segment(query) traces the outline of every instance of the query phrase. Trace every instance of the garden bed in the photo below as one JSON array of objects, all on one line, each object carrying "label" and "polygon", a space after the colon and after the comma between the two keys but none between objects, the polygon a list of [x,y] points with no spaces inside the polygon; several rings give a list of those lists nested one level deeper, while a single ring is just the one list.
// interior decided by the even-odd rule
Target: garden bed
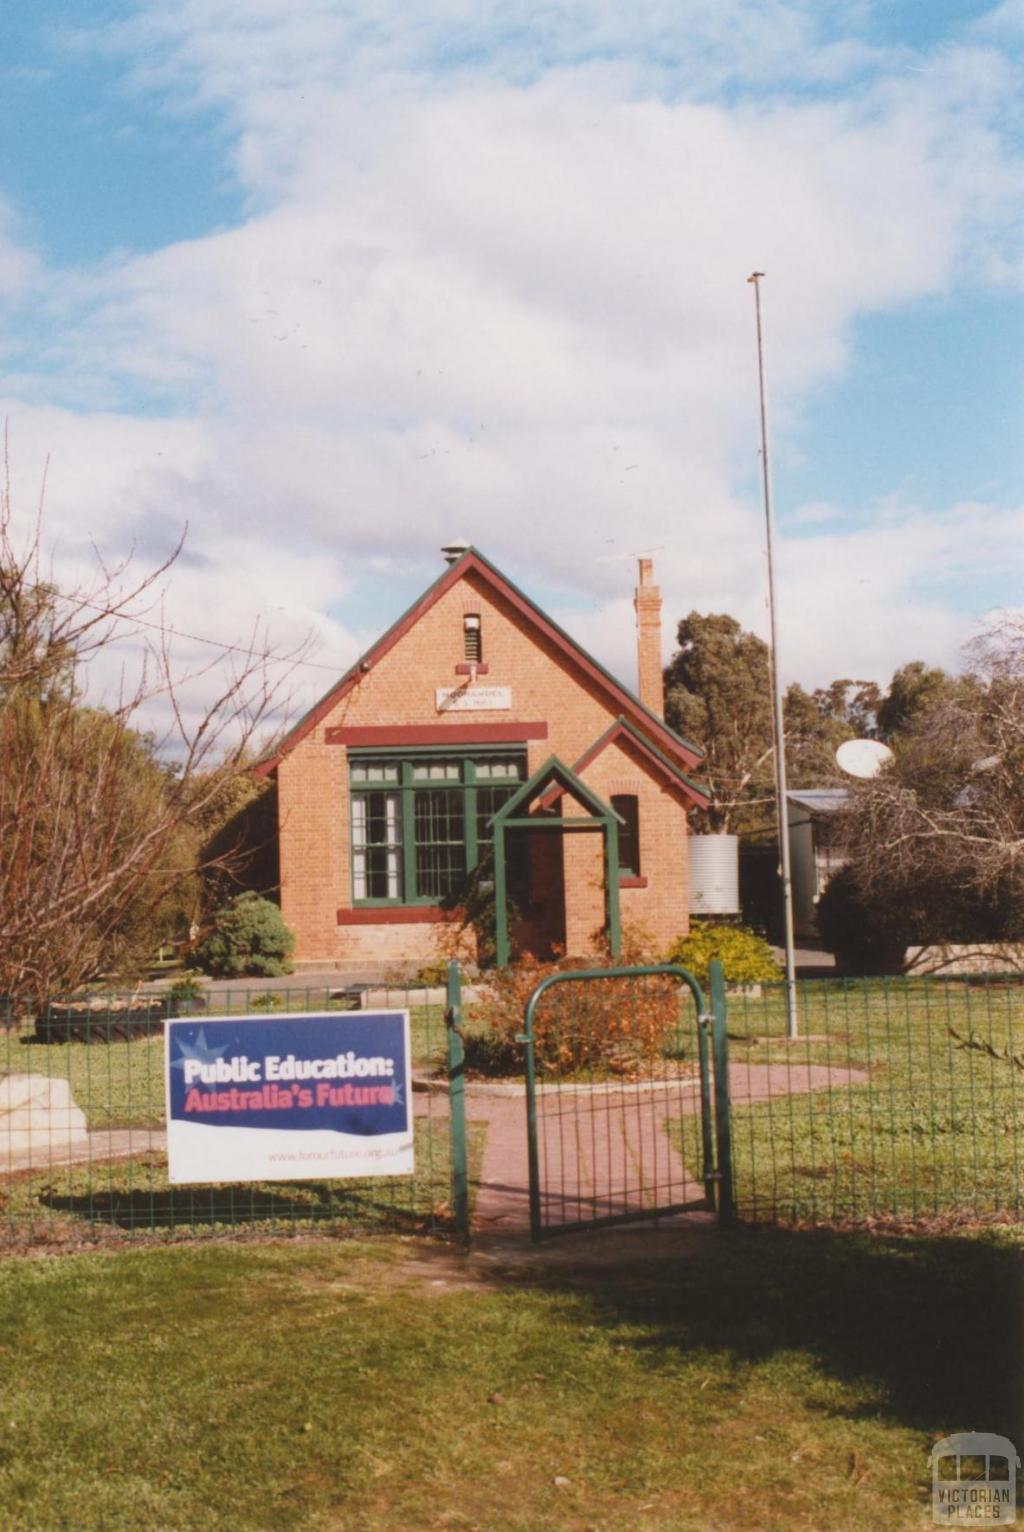
[{"label": "garden bed", "polygon": [[[165,1018],[178,1012],[161,998],[155,997],[128,1002],[87,1000],[46,1005],[36,1017],[33,1041],[47,1043],[109,1043],[113,1041],[128,1041],[162,1032]],[[188,1003],[190,1009],[195,1007],[195,1001]]]}]

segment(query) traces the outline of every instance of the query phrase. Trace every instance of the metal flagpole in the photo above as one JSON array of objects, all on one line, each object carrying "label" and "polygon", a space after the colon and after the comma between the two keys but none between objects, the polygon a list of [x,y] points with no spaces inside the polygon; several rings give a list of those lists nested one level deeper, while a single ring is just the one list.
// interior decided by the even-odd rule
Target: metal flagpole
[{"label": "metal flagpole", "polygon": [[765,273],[755,271],[747,280],[754,287],[756,319],[763,492],[765,510],[770,636],[770,669],[775,741],[777,816],[782,871],[787,1011],[787,1035],[791,1040],[798,1037],[792,880],[788,825],[788,811],[783,710],[779,680],[778,647],[774,574],[774,535],[768,437],[760,284]]}]

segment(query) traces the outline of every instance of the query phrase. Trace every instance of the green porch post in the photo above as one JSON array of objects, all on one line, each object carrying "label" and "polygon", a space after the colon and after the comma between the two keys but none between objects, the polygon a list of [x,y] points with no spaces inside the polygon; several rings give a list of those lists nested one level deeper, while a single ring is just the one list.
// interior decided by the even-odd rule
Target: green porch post
[{"label": "green porch post", "polygon": [[500,967],[508,966],[510,959],[510,950],[506,880],[505,825],[499,818],[494,824],[495,937],[496,965]]},{"label": "green porch post", "polygon": [[621,952],[621,931],[618,864],[618,830],[614,819],[609,817],[605,821],[604,827],[605,847],[605,869],[607,892],[606,904],[609,947],[611,956],[617,959]]}]

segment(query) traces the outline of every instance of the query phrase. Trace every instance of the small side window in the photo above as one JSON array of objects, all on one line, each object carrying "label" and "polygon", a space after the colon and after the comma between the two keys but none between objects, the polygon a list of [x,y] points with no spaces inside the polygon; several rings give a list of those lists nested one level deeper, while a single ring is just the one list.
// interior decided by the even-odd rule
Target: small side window
[{"label": "small side window", "polygon": [[471,663],[482,663],[482,638],[481,619],[479,614],[465,614],[463,618],[464,646],[464,659]]},{"label": "small side window", "polygon": [[611,806],[624,822],[618,826],[618,858],[620,874],[628,876],[640,876],[641,870],[640,859],[638,801],[637,795],[612,795]]}]

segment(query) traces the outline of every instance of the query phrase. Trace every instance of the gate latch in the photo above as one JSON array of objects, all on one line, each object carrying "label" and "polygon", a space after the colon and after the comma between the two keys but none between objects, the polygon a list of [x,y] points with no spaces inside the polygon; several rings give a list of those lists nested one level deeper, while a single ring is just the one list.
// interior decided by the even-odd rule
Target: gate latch
[{"label": "gate latch", "polygon": [[456,1012],[454,1007],[449,1007],[445,1013],[445,1018],[446,1026],[452,1031],[464,1042],[465,1036],[461,1023],[456,1020]]}]

